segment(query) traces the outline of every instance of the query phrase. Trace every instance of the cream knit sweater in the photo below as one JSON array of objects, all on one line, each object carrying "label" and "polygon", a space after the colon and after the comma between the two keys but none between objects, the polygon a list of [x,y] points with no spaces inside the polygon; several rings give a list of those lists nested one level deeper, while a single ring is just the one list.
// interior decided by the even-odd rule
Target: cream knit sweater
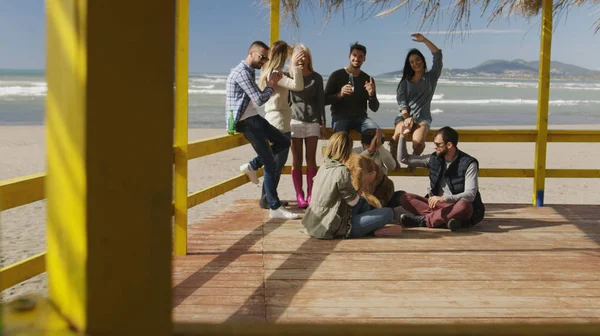
[{"label": "cream knit sweater", "polygon": [[274,93],[265,105],[265,119],[272,125],[284,133],[292,131],[290,126],[292,114],[288,99],[289,91],[302,91],[304,87],[303,77],[301,69],[294,67],[292,71],[293,79],[284,75],[275,88]]}]

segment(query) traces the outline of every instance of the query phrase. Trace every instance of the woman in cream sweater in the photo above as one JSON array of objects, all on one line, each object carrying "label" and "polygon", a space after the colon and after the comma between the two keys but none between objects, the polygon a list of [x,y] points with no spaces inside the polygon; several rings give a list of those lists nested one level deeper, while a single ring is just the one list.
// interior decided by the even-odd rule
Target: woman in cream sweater
[{"label": "woman in cream sweater", "polygon": [[[291,137],[291,130],[290,125],[292,113],[288,100],[289,91],[300,91],[304,89],[304,85],[301,65],[305,56],[303,52],[297,54],[291,59],[291,63],[289,76],[286,74],[280,79],[274,93],[265,105],[265,119],[271,124],[289,137]],[[259,80],[259,88],[264,89],[267,81],[270,74],[276,72],[283,72],[283,68],[288,57],[290,48],[286,42],[282,41],[277,41],[272,44],[269,53],[269,59],[262,68]],[[280,178],[281,172],[287,160],[289,152],[289,147],[288,150],[282,151],[276,156],[277,170],[278,174],[275,180],[277,186]],[[261,208],[269,209],[264,188],[263,188],[260,203]],[[263,163],[257,158],[256,162],[252,163],[254,167],[262,167]]]}]

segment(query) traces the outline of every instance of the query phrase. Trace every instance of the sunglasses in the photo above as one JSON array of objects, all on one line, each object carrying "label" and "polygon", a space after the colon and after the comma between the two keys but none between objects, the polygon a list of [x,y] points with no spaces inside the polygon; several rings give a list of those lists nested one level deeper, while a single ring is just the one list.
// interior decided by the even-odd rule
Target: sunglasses
[{"label": "sunglasses", "polygon": [[268,61],[269,59],[268,57],[262,54],[258,53],[257,53],[261,61],[262,60]]},{"label": "sunglasses", "polygon": [[441,147],[445,144],[443,143],[441,143],[433,142],[433,143],[436,147],[437,148]]}]

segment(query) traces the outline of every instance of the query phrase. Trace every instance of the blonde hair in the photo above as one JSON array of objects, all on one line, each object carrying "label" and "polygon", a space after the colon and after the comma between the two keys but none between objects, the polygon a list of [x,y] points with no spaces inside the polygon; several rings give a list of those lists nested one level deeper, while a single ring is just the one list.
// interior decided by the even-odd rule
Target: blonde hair
[{"label": "blonde hair", "polygon": [[336,132],[329,138],[327,147],[324,155],[328,158],[342,163],[343,165],[348,160],[352,151],[353,142],[351,137],[349,133],[345,132]]},{"label": "blonde hair", "polygon": [[270,73],[274,70],[282,71],[288,56],[288,44],[283,41],[279,40],[274,42],[269,50],[269,59],[262,67],[260,76],[259,81],[259,86],[262,91],[266,86],[267,78]]},{"label": "blonde hair", "polygon": [[372,159],[355,153],[352,153],[350,157],[345,164],[350,170],[352,178],[352,183],[355,189],[361,192],[363,196],[371,206],[378,208],[382,207],[381,203],[377,197],[373,195],[374,186],[367,183],[364,177],[369,174],[377,174],[379,167]]},{"label": "blonde hair", "polygon": [[[294,48],[292,56],[292,60],[294,55],[302,51],[304,52],[306,56],[305,65],[308,69],[309,71],[314,72],[312,59],[312,55],[309,48],[307,47],[303,44],[299,44],[294,47]],[[293,68],[293,65],[289,66]]]}]

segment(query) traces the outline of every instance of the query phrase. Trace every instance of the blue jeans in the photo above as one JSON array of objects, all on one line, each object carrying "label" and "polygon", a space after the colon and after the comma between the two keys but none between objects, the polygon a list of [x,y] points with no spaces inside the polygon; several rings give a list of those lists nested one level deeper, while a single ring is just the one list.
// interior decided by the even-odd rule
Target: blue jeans
[{"label": "blue jeans", "polygon": [[[263,184],[265,189],[268,203],[271,209],[276,209],[281,206],[276,187],[277,170],[276,155],[285,150],[289,151],[290,143],[290,138],[269,123],[261,115],[256,115],[240,121],[236,125],[236,130],[243,133],[246,138],[252,146],[258,156],[249,162],[250,165],[254,170],[259,168],[253,165],[260,161],[264,166],[264,180]],[[269,142],[273,143],[270,146]]]},{"label": "blue jeans", "polygon": [[[282,170],[286,163],[289,155],[290,147],[288,148],[276,154],[275,153],[276,169],[276,173],[275,186],[277,189],[280,179]],[[250,164],[253,168],[253,169],[257,169],[263,166],[262,160],[258,157],[257,157],[251,161]],[[261,204],[267,204],[268,202],[266,196],[266,192],[265,185],[263,184],[261,196],[261,201],[260,199]],[[291,132],[284,133],[287,137],[291,139]]]},{"label": "blue jeans", "polygon": [[361,134],[365,131],[369,129],[379,129],[380,127],[371,119],[367,117],[359,117],[337,116],[332,116],[332,126],[334,133],[343,131],[346,132],[350,132],[350,130],[355,130]]},{"label": "blue jeans", "polygon": [[390,208],[372,208],[362,196],[356,205],[352,209],[351,223],[352,227],[348,238],[355,238],[364,236],[372,232],[377,229],[384,227],[387,224],[392,222],[394,217],[394,211]]}]

